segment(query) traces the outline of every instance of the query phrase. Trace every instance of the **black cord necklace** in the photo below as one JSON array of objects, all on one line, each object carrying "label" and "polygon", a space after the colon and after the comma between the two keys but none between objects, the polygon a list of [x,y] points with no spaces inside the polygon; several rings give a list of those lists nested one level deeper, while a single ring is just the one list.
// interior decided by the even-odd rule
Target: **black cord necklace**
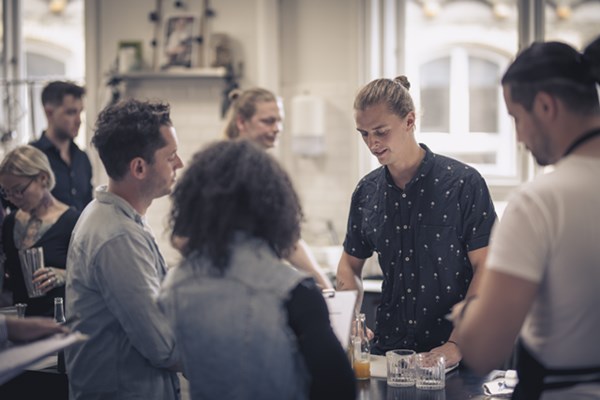
[{"label": "black cord necklace", "polygon": [[573,142],[567,149],[564,154],[563,157],[567,156],[568,155],[578,147],[584,143],[599,135],[600,135],[600,128],[596,128],[596,129],[590,131],[584,134]]}]

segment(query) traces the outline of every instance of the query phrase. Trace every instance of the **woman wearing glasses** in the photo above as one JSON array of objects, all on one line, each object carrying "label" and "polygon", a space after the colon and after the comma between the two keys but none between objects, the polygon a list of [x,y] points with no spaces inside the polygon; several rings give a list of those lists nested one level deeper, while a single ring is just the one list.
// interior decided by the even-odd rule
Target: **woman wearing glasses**
[{"label": "woman wearing glasses", "polygon": [[[13,304],[27,303],[26,314],[51,316],[53,312],[53,297],[64,297],[66,257],[71,233],[79,216],[78,212],[57,200],[50,192],[55,184],[55,178],[46,156],[40,150],[28,145],[18,147],[6,154],[0,165],[0,194],[18,208],[6,216],[2,228],[2,245],[6,259],[4,266],[10,277],[5,286],[13,292]],[[19,251],[40,246],[44,254],[44,267],[37,270],[33,276],[33,285],[44,294],[39,297],[29,297],[19,258]]]}]

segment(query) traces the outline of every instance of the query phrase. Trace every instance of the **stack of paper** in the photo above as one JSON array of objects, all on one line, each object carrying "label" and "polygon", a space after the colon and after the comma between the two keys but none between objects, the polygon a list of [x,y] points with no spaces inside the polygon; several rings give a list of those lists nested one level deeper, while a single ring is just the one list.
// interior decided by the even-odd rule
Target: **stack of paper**
[{"label": "stack of paper", "polygon": [[60,350],[68,347],[80,341],[86,340],[87,336],[77,332],[67,334],[57,334],[46,339],[36,341],[24,344],[16,344],[0,351],[0,385],[13,378],[26,369],[46,357]]}]

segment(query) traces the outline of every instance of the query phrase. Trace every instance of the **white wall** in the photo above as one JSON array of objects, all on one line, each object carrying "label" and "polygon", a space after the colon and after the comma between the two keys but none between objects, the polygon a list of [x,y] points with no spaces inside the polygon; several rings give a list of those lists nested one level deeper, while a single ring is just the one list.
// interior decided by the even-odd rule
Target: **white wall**
[{"label": "white wall", "polygon": [[326,228],[326,221],[331,220],[340,241],[343,239],[351,193],[358,180],[358,135],[354,126],[352,107],[359,80],[359,49],[360,1],[338,0],[281,0],[281,93],[284,98],[287,112],[286,118],[291,121],[295,117],[291,113],[290,102],[293,96],[305,93],[322,97],[326,103],[326,121],[325,154],[318,158],[303,158],[291,153],[291,135],[284,132],[281,139],[282,161],[293,177],[302,200],[307,217],[303,233],[309,243],[324,245],[332,244]]},{"label": "white wall", "polygon": [[[345,225],[351,193],[358,180],[358,138],[353,125],[352,104],[359,80],[358,32],[361,0],[220,0],[211,2],[216,14],[208,26],[209,32],[223,32],[230,35],[238,52],[236,58],[244,62],[244,74],[241,83],[242,88],[258,85],[267,87],[283,96],[288,120],[295,117],[289,113],[291,97],[306,92],[324,97],[327,106],[325,154],[317,159],[304,159],[291,153],[291,141],[284,127],[278,148],[274,152],[291,175],[304,206],[306,217],[303,235],[309,244],[330,245],[332,236],[326,230],[325,220],[331,220],[341,242],[345,233]],[[107,102],[106,75],[115,59],[118,40],[141,40],[144,44],[144,59],[151,66],[153,26],[147,18],[155,3],[148,0],[86,0],[87,79],[89,120],[93,122],[98,112]],[[179,136],[182,159],[186,161],[206,142],[219,138],[222,122],[219,112],[223,82],[217,79],[199,80],[148,80],[128,88],[128,95],[144,98],[161,98],[171,103],[173,120]],[[168,198],[156,200],[147,214],[159,240],[159,244],[168,261],[175,262],[178,254],[170,247],[165,229],[170,204]],[[185,1],[190,11],[200,11],[202,0]],[[106,179],[98,162],[95,169],[97,184]],[[172,2],[164,1],[165,13],[172,11]]]}]

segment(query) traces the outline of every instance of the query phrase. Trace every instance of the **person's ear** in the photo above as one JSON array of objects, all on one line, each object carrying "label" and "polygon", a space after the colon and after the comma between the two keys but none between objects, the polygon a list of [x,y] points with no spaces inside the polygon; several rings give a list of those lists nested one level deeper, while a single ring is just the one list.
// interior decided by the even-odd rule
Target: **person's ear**
[{"label": "person's ear", "polygon": [[39,176],[40,184],[45,188],[47,188],[48,187],[49,177],[45,172],[40,172]]},{"label": "person's ear", "polygon": [[558,105],[557,101],[555,97],[546,92],[539,92],[536,96],[534,100],[534,106],[533,108],[539,112],[547,118],[554,119],[556,116],[558,109]]},{"label": "person's ear", "polygon": [[144,159],[140,157],[135,157],[137,158],[132,159],[129,165],[130,172],[132,176],[138,179],[142,179],[145,177],[147,170],[147,164]]},{"label": "person's ear", "polygon": [[235,118],[236,126],[239,132],[245,131],[245,121],[243,117],[239,115],[238,114]]},{"label": "person's ear", "polygon": [[416,120],[416,116],[414,111],[412,111],[408,113],[405,119],[406,119],[406,125],[408,129],[414,129],[415,127]]}]

